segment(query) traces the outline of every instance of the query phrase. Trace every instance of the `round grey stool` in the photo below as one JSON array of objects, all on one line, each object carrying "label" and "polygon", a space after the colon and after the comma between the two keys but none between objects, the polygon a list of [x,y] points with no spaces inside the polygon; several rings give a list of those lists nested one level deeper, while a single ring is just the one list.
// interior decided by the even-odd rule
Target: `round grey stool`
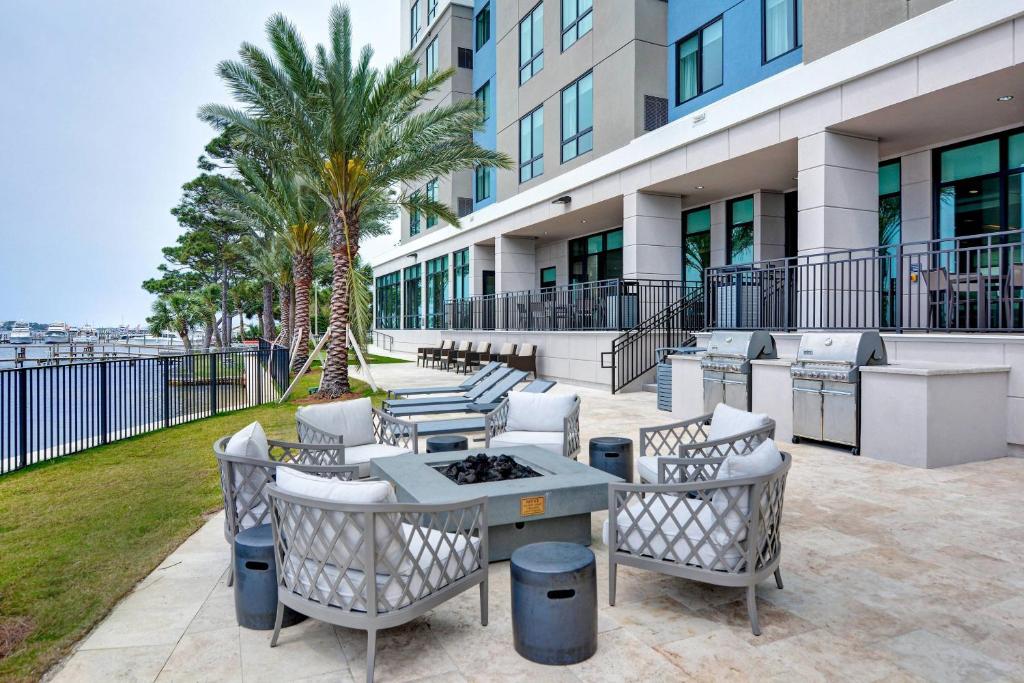
[{"label": "round grey stool", "polygon": [[590,439],[589,446],[589,456],[590,466],[621,478],[628,482],[633,482],[633,443],[631,439],[618,437],[599,437]]},{"label": "round grey stool", "polygon": [[429,436],[426,441],[427,449],[427,453],[435,453],[455,451],[464,451],[468,449],[468,440],[466,436],[450,435]]},{"label": "round grey stool", "polygon": [[563,665],[581,662],[591,657],[597,650],[597,600],[595,556],[590,549],[578,544],[557,542],[544,542],[522,546],[513,552],[510,562],[514,645],[517,652],[526,659],[540,664]]},{"label": "round grey stool", "polygon": [[[253,630],[269,630],[274,628],[278,601],[278,593],[272,529],[271,525],[265,524],[242,531],[234,539],[234,591],[236,618],[239,625]],[[290,626],[303,621],[306,617],[285,606],[282,626]]]}]

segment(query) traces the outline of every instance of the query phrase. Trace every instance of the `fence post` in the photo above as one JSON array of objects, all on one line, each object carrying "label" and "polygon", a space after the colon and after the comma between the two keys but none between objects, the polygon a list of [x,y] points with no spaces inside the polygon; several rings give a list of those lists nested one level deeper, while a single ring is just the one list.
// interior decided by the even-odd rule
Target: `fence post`
[{"label": "fence post", "polygon": [[19,446],[20,463],[19,468],[27,467],[28,446],[28,408],[27,385],[27,368],[20,368],[18,372],[19,400],[19,432],[21,439]]},{"label": "fence post", "polygon": [[903,320],[903,289],[904,267],[903,262],[904,258],[902,242],[897,247],[897,272],[895,292],[896,298],[893,313],[895,326],[898,332],[902,333],[904,325]]},{"label": "fence post", "polygon": [[210,416],[216,415],[217,411],[217,353],[212,353],[208,355],[209,361],[209,374],[210,396]]},{"label": "fence post", "polygon": [[102,361],[99,365],[100,373],[100,420],[101,444],[107,444],[109,440],[108,432],[109,428],[108,401],[108,382],[107,363]]},{"label": "fence post", "polygon": [[[256,360],[257,390],[257,405],[263,405],[263,365],[261,361],[261,355],[257,355]],[[268,362],[267,367],[268,373],[269,371],[270,363]]]},{"label": "fence post", "polygon": [[164,426],[169,428],[170,424],[170,389],[169,366],[169,358],[163,358],[161,364],[163,367],[163,404]]}]

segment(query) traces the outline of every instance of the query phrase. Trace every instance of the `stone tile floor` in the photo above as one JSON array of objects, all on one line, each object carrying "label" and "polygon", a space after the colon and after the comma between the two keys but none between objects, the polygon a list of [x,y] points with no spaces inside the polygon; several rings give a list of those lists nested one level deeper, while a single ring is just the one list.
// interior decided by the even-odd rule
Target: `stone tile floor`
[{"label": "stone tile floor", "polygon": [[[378,635],[377,681],[555,681],[898,680],[969,681],[1024,680],[1024,526],[1020,521],[1024,459],[1004,459],[937,470],[918,470],[851,456],[841,450],[785,445],[795,458],[788,482],[783,529],[783,591],[767,580],[757,591],[763,636],[751,635],[741,590],[712,587],[622,566],[616,607],[607,606],[606,550],[599,538],[605,514],[593,515],[600,607],[599,650],[591,660],[569,667],[545,667],[523,660],[512,648],[508,562],[491,565],[490,626],[480,627],[476,590],[469,591],[412,623]],[[224,583],[229,554],[218,515],[173,553],[110,613],[51,677],[58,681],[157,680],[208,681],[361,680],[365,677],[365,634],[309,620],[283,631],[278,648],[269,649],[270,632],[249,631],[235,625],[232,592]],[[656,409],[654,394],[611,395],[561,384],[553,390],[582,395],[582,436],[621,435],[636,439],[639,427],[672,421]],[[398,364],[373,367],[376,380],[386,387],[448,383],[454,375]]]}]

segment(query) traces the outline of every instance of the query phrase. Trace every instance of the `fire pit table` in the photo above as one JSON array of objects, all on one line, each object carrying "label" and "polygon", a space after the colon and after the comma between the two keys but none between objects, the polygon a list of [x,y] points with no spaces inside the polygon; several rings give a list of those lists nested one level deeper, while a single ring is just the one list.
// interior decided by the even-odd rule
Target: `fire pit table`
[{"label": "fire pit table", "polygon": [[[371,475],[394,483],[400,502],[432,503],[487,496],[489,561],[508,560],[516,548],[526,544],[547,541],[559,541],[591,545],[591,511],[608,509],[608,484],[623,482],[621,478],[536,447],[477,449],[456,453],[412,454],[371,460]],[[494,456],[506,455],[538,475],[515,479],[458,484],[440,471],[449,465],[479,454]]]}]

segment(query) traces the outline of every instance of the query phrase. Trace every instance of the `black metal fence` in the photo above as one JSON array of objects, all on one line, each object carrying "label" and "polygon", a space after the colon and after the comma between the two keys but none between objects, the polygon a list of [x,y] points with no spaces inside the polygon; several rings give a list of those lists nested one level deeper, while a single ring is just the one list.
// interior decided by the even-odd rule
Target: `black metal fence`
[{"label": "black metal fence", "polygon": [[261,341],[260,347],[214,352],[0,370],[0,474],[111,442],[228,411],[251,407],[278,399],[289,383],[288,349]]},{"label": "black metal fence", "polygon": [[1024,267],[1020,229],[859,249],[759,262],[751,265],[710,268],[705,271],[705,314],[710,328],[794,330],[799,329],[880,329],[885,331],[1024,332]]}]

